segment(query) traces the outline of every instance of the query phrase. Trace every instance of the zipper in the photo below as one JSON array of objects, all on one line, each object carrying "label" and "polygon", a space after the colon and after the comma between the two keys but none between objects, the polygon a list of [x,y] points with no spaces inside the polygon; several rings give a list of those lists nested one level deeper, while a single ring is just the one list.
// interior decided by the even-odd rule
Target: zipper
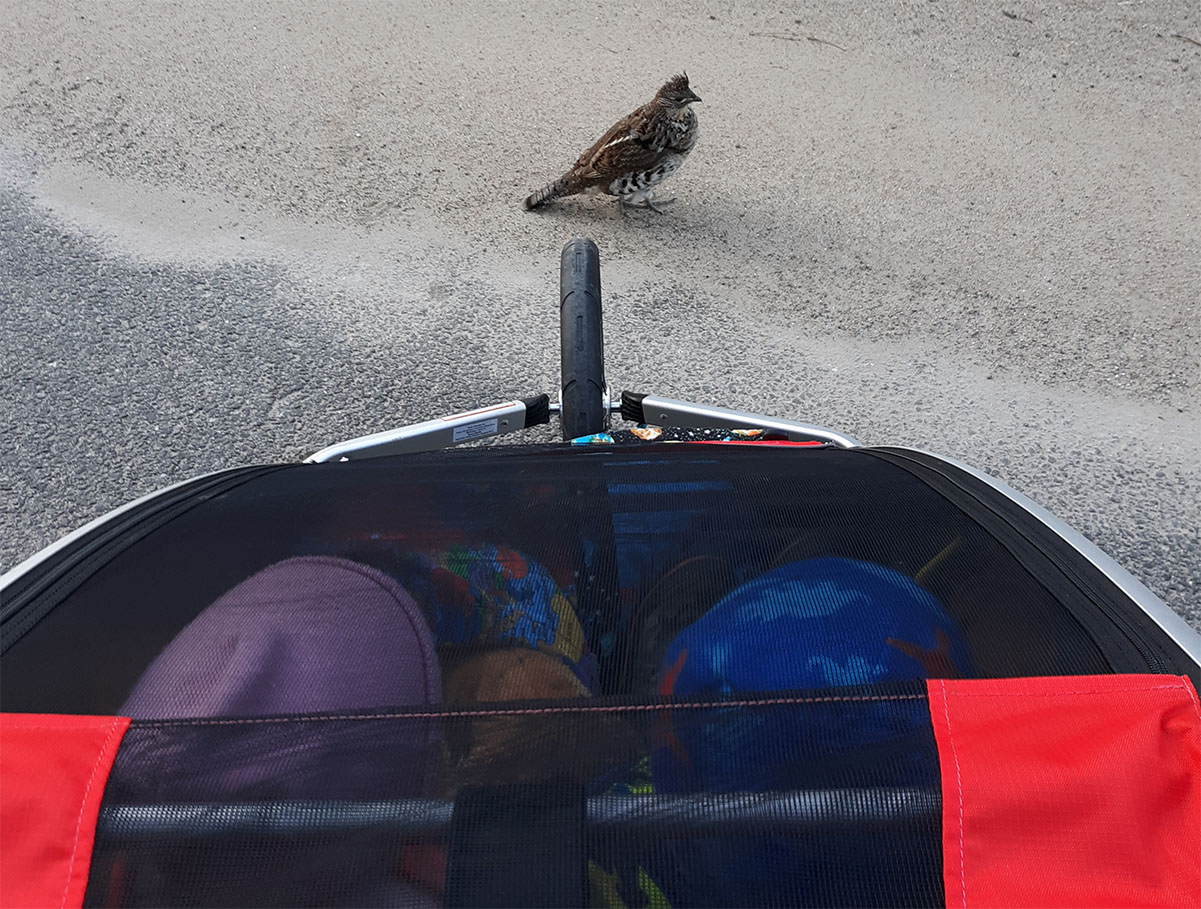
[{"label": "zipper", "polygon": [[[992,493],[1028,519],[1025,527],[1003,512],[968,483],[972,478],[936,456],[915,453],[891,448],[865,449],[859,451],[885,459],[919,478],[934,490],[945,496],[947,491],[931,480],[936,478],[969,498],[977,507],[970,510],[951,500],[969,517],[981,524],[995,539],[1009,550],[1024,568],[1037,576],[1047,573],[1013,550],[1015,544],[1032,550],[1095,607],[1125,644],[1136,653],[1150,671],[1161,674],[1183,674],[1183,670],[1132,621],[1129,616],[1113,602],[1113,595],[1103,588],[1114,586],[1102,575],[1084,576],[1059,550],[1065,546],[1078,562],[1093,564],[1048,526],[998,489],[991,489]],[[1068,603],[1063,603],[1069,612],[1102,650],[1109,662],[1111,654],[1083,616]],[[1033,539],[1030,529],[1035,529],[1042,540]],[[982,522],[980,512],[991,520]],[[1127,671],[1115,666],[1115,671]],[[1003,528],[1004,535],[996,531]]]},{"label": "zipper", "polygon": [[0,608],[0,653],[5,652],[60,603],[89,578],[123,551],[192,508],[249,481],[284,468],[283,464],[265,467],[244,467],[202,477],[156,496],[134,509],[121,512],[45,562],[30,568],[28,572],[10,583],[5,590],[5,602]]}]

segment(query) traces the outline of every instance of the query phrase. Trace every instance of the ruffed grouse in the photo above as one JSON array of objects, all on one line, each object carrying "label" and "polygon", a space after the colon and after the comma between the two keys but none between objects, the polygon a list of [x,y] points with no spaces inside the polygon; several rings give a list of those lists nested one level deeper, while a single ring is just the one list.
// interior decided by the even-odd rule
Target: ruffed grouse
[{"label": "ruffed grouse", "polygon": [[532,193],[524,201],[524,209],[531,210],[553,199],[586,191],[600,191],[617,197],[623,209],[628,204],[643,205],[660,212],[651,194],[652,189],[677,170],[696,143],[698,136],[698,118],[691,105],[702,100],[690,89],[687,74],[673,77],[660,88],[653,99],[611,127],[594,145],[581,155],[573,167],[559,179]]}]

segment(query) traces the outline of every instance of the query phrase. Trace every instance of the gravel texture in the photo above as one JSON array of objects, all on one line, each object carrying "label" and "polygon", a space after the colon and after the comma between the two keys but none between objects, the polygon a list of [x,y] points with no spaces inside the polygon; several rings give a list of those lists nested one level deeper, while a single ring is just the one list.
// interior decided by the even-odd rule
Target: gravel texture
[{"label": "gravel texture", "polygon": [[[564,7],[544,2],[74,4],[0,1],[0,425],[9,455],[0,466],[0,565],[8,567],[87,519],[160,485],[230,464],[297,458],[338,438],[555,387],[557,250],[572,235],[588,233],[602,249],[609,376],[614,387],[685,397],[833,425],[869,443],[909,444],[956,456],[1011,483],[1082,531],[1201,628],[1201,289],[1201,15],[1193,2],[955,3],[624,3]],[[680,68],[703,98],[699,147],[667,187],[678,199],[668,214],[619,214],[611,201],[588,196],[526,214],[519,202]]]}]

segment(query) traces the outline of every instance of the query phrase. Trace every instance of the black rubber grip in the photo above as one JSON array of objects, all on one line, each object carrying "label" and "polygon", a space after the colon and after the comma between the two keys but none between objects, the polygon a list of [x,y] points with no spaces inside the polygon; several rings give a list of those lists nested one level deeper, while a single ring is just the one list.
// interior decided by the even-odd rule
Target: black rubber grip
[{"label": "black rubber grip", "polygon": [[621,415],[626,420],[638,423],[646,423],[643,405],[643,401],[646,395],[624,391],[621,394]]},{"label": "black rubber grip", "polygon": [[520,399],[526,408],[525,422],[525,428],[550,423],[550,400],[548,394],[542,394],[538,396]]}]

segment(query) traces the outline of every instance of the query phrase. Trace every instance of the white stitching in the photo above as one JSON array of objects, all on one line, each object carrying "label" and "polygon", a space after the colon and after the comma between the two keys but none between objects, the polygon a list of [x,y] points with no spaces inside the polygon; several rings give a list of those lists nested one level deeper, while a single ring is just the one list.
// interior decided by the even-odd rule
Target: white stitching
[{"label": "white stitching", "polygon": [[1181,686],[1185,691],[1191,701],[1198,718],[1201,723],[1201,699],[1198,698],[1198,694],[1191,684],[1187,684],[1183,682]]},{"label": "white stitching", "polygon": [[787,705],[791,706],[824,703],[858,703],[900,701],[924,701],[928,698],[920,693],[872,696],[838,696],[795,698],[770,698],[726,701],[616,705],[580,705],[524,708],[472,709],[451,708],[435,711],[357,715],[341,715],[337,714],[234,718],[228,719],[198,718],[134,720],[136,726],[141,729],[152,728],[267,724],[328,721],[337,722],[378,720],[441,719],[484,717],[555,715],[591,713],[646,712],[663,712],[688,709],[718,709],[736,707],[765,707]]},{"label": "white stitching", "polygon": [[65,887],[59,909],[65,909],[67,900],[74,874],[74,868],[79,849],[80,837],[84,813],[88,802],[88,797],[103,764],[110,743],[122,724],[122,718],[117,718],[112,722],[109,733],[101,747],[91,776],[83,795],[80,812],[77,820],[72,854],[68,864]]},{"label": "white stitching", "polygon": [[946,741],[951,747],[951,759],[955,764],[955,790],[960,802],[960,819],[957,824],[960,829],[960,891],[963,896],[963,908],[967,909],[968,899],[968,886],[967,861],[963,855],[963,778],[960,772],[960,756],[955,749],[955,736],[951,734],[951,712],[946,699],[946,682],[939,681],[938,686],[939,691],[943,696],[943,712],[946,718]]}]

